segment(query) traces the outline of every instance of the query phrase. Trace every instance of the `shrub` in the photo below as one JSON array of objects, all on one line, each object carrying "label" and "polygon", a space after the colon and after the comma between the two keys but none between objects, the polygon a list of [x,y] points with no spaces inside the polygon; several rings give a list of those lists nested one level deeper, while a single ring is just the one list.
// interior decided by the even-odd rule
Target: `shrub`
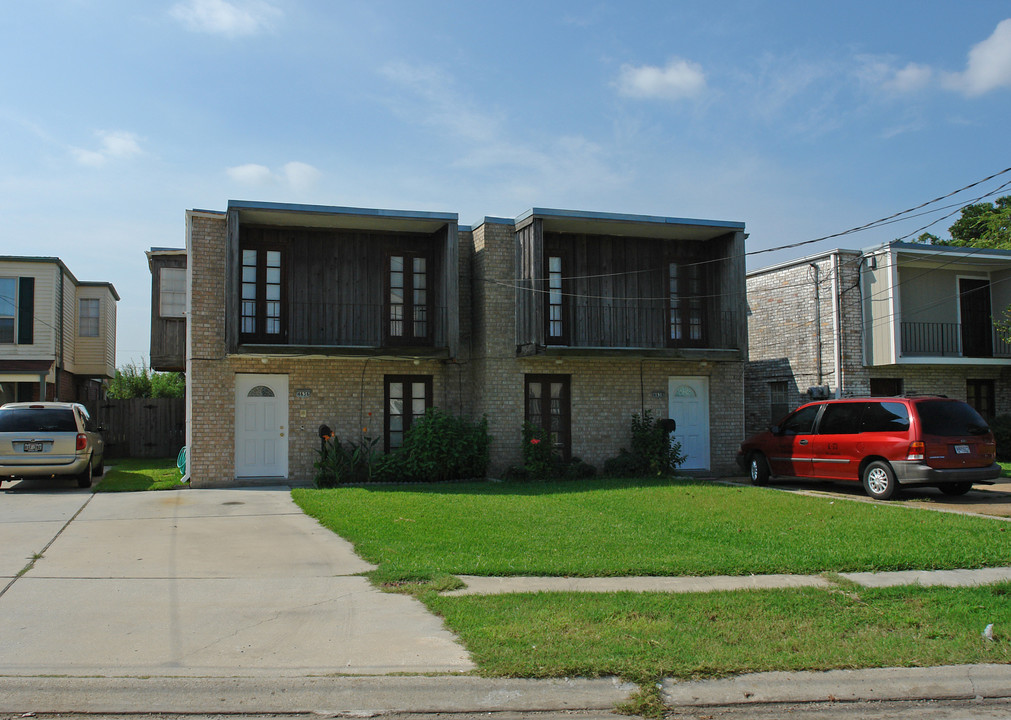
[{"label": "shrub", "polygon": [[997,459],[1004,462],[1011,460],[1011,415],[1004,414],[996,417],[990,424],[991,429],[995,437],[996,443],[996,447]]},{"label": "shrub", "polygon": [[686,458],[681,453],[681,443],[671,441],[670,435],[662,422],[655,421],[650,411],[645,411],[642,415],[634,414],[631,419],[631,451],[621,447],[619,455],[604,462],[604,470],[606,474],[619,477],[640,476],[648,475],[652,476],[673,474]]},{"label": "shrub", "polygon": [[323,440],[323,445],[318,452],[319,458],[314,464],[316,471],[313,483],[318,487],[332,487],[346,483],[369,482],[372,478],[374,450],[380,438],[363,437],[360,442],[349,441],[346,448],[334,434]]},{"label": "shrub", "polygon": [[397,452],[405,457],[405,470],[410,479],[422,481],[436,481],[484,477],[488,467],[490,439],[485,418],[478,422],[472,422],[462,417],[456,417],[434,408],[426,411],[424,417],[415,422],[405,436],[404,446]]},{"label": "shrub", "polygon": [[528,478],[538,480],[549,479],[558,476],[557,466],[560,462],[554,450],[549,434],[543,428],[528,422],[523,423],[523,445],[524,469]]}]

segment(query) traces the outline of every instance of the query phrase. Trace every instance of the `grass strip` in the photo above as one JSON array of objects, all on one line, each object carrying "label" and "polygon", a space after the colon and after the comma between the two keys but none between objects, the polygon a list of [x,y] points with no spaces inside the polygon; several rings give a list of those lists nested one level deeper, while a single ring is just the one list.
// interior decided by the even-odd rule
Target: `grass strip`
[{"label": "grass strip", "polygon": [[[485,676],[550,677],[615,675],[644,684],[663,677],[702,678],[750,672],[1011,662],[1011,583],[971,588],[927,588],[916,586],[879,589],[793,589],[693,594],[636,593],[599,593],[589,594],[549,593],[446,597],[430,592],[420,597],[460,637]],[[985,640],[980,635],[988,623],[994,623],[994,641]]]},{"label": "grass strip", "polygon": [[126,459],[111,461],[108,469],[100,482],[93,487],[93,492],[122,492],[177,489],[187,487],[184,483],[180,482],[182,476],[178,469],[174,457],[165,459]]},{"label": "grass strip", "polygon": [[433,577],[442,574],[575,576],[805,574],[828,572],[969,568],[1011,565],[1011,526],[996,520],[893,506],[777,492],[762,488],[725,486],[697,480],[592,480],[575,482],[527,483],[489,483],[293,490],[293,498],[305,512],[353,543],[360,556],[380,566],[384,579]]}]

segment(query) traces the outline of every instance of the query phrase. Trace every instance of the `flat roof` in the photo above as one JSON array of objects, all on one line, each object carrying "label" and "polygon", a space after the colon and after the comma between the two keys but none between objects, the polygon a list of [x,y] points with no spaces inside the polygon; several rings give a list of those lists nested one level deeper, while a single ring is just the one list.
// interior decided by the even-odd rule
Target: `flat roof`
[{"label": "flat roof", "polygon": [[545,231],[554,232],[621,235],[625,236],[708,240],[733,232],[744,232],[746,223],[740,222],[617,213],[570,210],[534,207],[517,217],[515,222],[517,229],[527,225],[536,218],[541,220]]},{"label": "flat roof", "polygon": [[391,230],[407,232],[432,232],[449,223],[458,223],[458,213],[453,213],[363,208],[249,201],[229,200],[227,209],[238,211],[240,222],[269,225],[291,225],[297,216],[297,225],[305,227]]},{"label": "flat roof", "polygon": [[111,282],[101,281],[79,281],[73,273],[60,258],[56,257],[36,256],[0,256],[0,262],[20,262],[41,263],[56,264],[67,274],[75,285],[82,286],[107,286],[117,301],[121,300],[114,286]]}]

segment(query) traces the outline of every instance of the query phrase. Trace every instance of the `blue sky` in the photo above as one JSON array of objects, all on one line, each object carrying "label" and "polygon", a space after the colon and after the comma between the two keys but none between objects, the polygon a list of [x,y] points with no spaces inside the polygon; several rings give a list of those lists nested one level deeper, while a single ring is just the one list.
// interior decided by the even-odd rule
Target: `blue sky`
[{"label": "blue sky", "polygon": [[[118,363],[148,354],[150,277],[143,252],[151,246],[183,246],[185,209],[222,209],[234,199],[458,212],[463,225],[487,216],[515,217],[532,206],[744,221],[750,234],[749,252],[809,240],[888,216],[1011,166],[1011,2],[878,2],[545,2],[264,0],[37,0],[0,6],[0,253],[60,256],[80,280],[111,280],[120,292]],[[940,213],[805,247],[749,257],[750,269],[832,247],[865,247],[904,235],[940,217]],[[954,200],[969,201],[1011,178],[1006,175]],[[953,217],[931,228],[943,236]]]}]

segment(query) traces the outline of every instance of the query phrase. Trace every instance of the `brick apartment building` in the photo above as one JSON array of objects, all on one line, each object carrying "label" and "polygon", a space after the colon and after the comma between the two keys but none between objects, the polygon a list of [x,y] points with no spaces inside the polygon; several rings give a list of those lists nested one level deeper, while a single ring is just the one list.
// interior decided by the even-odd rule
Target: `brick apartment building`
[{"label": "brick apartment building", "polygon": [[[521,428],[525,419],[549,429],[559,452],[599,466],[629,441],[630,416],[645,410],[678,421],[676,436],[688,453],[687,469],[728,473],[744,427],[743,377],[747,350],[743,223],[537,209],[513,219],[487,217],[474,226],[459,226],[456,214],[232,201],[224,211],[188,211],[186,250],[153,249],[149,255],[153,277],[153,303],[177,313],[152,319],[152,357],[166,357],[166,368],[184,355],[188,381],[188,442],[191,482],[197,487],[273,482],[308,483],[312,478],[320,425],[327,424],[341,438],[380,437],[385,451],[399,446],[414,419],[433,406],[472,418],[487,417],[492,438],[490,473],[495,476],[521,461]],[[165,346],[165,338],[178,331],[179,268],[184,267],[187,303],[185,352]]]},{"label": "brick apartment building", "polygon": [[747,275],[749,358],[746,371],[747,433],[763,430],[794,407],[813,398],[869,395],[940,394],[968,401],[986,418],[1011,412],[1011,337],[994,325],[1011,303],[1011,251],[894,242],[862,251],[838,249],[757,270]]}]

